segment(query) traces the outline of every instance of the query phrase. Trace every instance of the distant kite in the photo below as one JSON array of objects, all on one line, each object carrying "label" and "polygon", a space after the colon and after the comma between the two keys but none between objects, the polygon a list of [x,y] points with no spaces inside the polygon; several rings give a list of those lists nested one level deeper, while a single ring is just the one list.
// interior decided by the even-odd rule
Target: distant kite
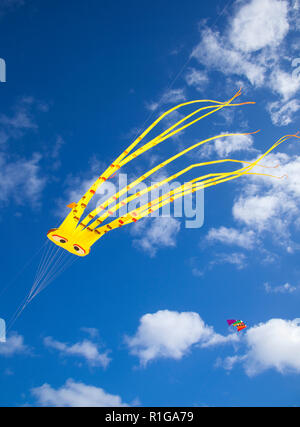
[{"label": "distant kite", "polygon": [[227,322],[229,326],[233,326],[236,327],[238,332],[248,327],[247,326],[242,320],[229,319],[228,321],[227,319]]}]

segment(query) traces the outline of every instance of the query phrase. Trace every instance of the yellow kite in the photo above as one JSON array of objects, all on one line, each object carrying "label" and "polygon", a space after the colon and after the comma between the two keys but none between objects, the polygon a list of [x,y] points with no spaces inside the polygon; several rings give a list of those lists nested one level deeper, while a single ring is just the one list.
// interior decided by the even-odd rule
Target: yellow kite
[{"label": "yellow kite", "polygon": [[[254,103],[246,102],[237,104],[232,102],[241,94],[240,89],[232,98],[225,102],[220,102],[212,100],[196,100],[183,103],[168,110],[150,125],[104,172],[77,203],[72,203],[68,206],[71,210],[59,228],[51,229],[47,235],[54,244],[78,256],[83,257],[89,254],[91,246],[105,234],[112,230],[137,221],[179,198],[205,188],[238,178],[244,175],[256,175],[273,176],[259,173],[250,172],[267,154],[289,138],[297,135],[287,135],[278,140],[273,146],[256,160],[252,162],[230,159],[225,159],[193,164],[160,182],[153,185],[122,200],[120,198],[125,194],[154,173],[190,151],[204,144],[219,138],[224,138],[224,134],[211,137],[201,141],[180,152],[154,167],[112,196],[86,216],[82,218],[89,203],[101,185],[124,166],[150,149],[204,118],[224,108]],[[133,210],[124,215],[109,221],[110,217],[133,200],[171,181],[189,171],[204,166],[227,162],[239,163],[243,166],[233,172],[211,173],[197,177],[188,182]],[[163,132],[138,148],[135,148],[153,128],[166,116],[182,107],[193,104],[200,106],[196,110],[187,115]],[[225,136],[242,135],[247,135],[251,133],[230,133]]]}]

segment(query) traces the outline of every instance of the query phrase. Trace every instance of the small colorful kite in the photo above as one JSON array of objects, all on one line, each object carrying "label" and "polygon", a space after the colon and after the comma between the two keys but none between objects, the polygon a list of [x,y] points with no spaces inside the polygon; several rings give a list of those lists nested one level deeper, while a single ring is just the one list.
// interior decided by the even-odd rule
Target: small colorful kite
[{"label": "small colorful kite", "polygon": [[231,326],[231,325],[237,328],[237,331],[240,331],[248,327],[247,326],[242,320],[228,319],[230,320],[227,320],[228,325]]}]

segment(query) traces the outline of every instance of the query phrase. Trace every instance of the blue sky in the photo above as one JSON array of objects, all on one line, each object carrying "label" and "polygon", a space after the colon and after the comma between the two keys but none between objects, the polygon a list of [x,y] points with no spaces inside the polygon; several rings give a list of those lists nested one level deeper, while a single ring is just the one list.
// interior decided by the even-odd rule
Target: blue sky
[{"label": "blue sky", "polygon": [[[97,243],[88,257],[79,260],[34,300],[21,315],[8,335],[6,344],[0,343],[0,406],[80,406],[84,405],[203,406],[298,406],[300,393],[299,249],[300,175],[300,143],[295,139],[282,145],[263,162],[270,166],[279,165],[273,174],[289,176],[285,179],[243,178],[205,190],[204,225],[198,229],[186,229],[181,218],[151,219],[108,234]],[[0,297],[0,317],[8,321],[31,287],[40,258],[38,254],[23,271],[24,266],[44,243],[47,231],[59,224],[66,212],[65,205],[80,197],[85,189],[130,142],[150,114],[153,119],[167,108],[186,100],[209,98],[224,101],[242,87],[241,101],[256,101],[255,105],[232,108],[203,120],[192,129],[162,145],[155,159],[162,159],[208,136],[231,132],[262,131],[256,135],[239,138],[226,137],[180,162],[181,167],[191,162],[227,158],[253,160],[282,136],[299,131],[300,100],[299,2],[280,0],[231,1],[226,4],[221,1],[201,2],[193,0],[151,3],[131,0],[110,2],[95,1],[64,3],[58,1],[2,0],[0,4],[0,57],[6,60],[8,82],[0,84],[0,164],[1,290],[10,285]],[[242,318],[249,328],[238,335],[225,324],[228,318]],[[147,157],[125,170],[133,176],[154,159]]]}]

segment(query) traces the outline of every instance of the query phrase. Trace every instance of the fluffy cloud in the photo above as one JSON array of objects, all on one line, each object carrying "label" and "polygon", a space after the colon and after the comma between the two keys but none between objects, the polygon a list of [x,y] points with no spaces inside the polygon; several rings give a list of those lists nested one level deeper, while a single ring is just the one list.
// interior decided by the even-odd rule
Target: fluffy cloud
[{"label": "fluffy cloud", "polygon": [[287,1],[277,0],[253,0],[249,2],[245,2],[234,17],[232,21],[229,38],[235,48],[244,52],[251,52],[259,50],[267,46],[278,46],[284,38],[289,30],[288,15],[288,5]]},{"label": "fluffy cloud", "polygon": [[293,293],[299,289],[295,286],[290,285],[292,284],[287,283],[277,286],[272,286],[268,283],[266,283],[265,282],[264,287],[267,293],[277,293],[284,294],[282,293],[289,294]]},{"label": "fluffy cloud", "polygon": [[[93,157],[89,161],[88,171],[75,175],[69,175],[64,184],[65,189],[64,192],[64,196],[56,201],[57,205],[54,214],[60,217],[64,217],[69,211],[66,205],[66,200],[69,203],[76,202],[81,199],[82,195],[87,191],[98,178],[101,171],[106,170],[106,164]],[[97,191],[96,194],[92,199],[89,205],[90,209],[94,209],[104,201],[116,192],[116,188],[113,182],[106,181]]]},{"label": "fluffy cloud", "polygon": [[[300,79],[294,78],[292,73],[283,71],[279,68],[274,68],[271,73],[269,84],[271,89],[276,93],[282,96],[284,101],[289,99],[299,90],[300,86]],[[291,103],[287,103],[288,106]]]},{"label": "fluffy cloud", "polygon": [[176,89],[170,89],[168,90],[164,93],[163,94],[158,102],[154,102],[146,103],[146,107],[151,111],[155,111],[156,110],[161,106],[167,104],[175,104],[181,102],[183,102],[186,98],[185,94],[185,90],[182,88],[178,88]]},{"label": "fluffy cloud", "polygon": [[19,205],[25,205],[28,201],[31,205],[35,206],[39,203],[41,195],[46,183],[45,179],[41,174],[41,170],[39,164],[42,157],[38,154],[34,154],[31,159],[20,159],[15,161],[11,160],[6,156],[0,153],[0,204],[6,204],[12,201]]},{"label": "fluffy cloud", "polygon": [[123,407],[128,406],[119,396],[110,394],[101,388],[74,381],[73,379],[69,379],[63,386],[57,389],[53,388],[48,384],[45,384],[31,390],[32,395],[36,398],[39,405],[43,406],[66,407]]},{"label": "fluffy cloud", "polygon": [[97,366],[101,366],[105,368],[109,365],[110,359],[107,355],[107,352],[101,354],[99,351],[98,345],[89,340],[84,340],[80,342],[71,345],[61,342],[55,340],[51,337],[47,337],[43,340],[46,347],[58,350],[63,356],[75,356],[84,358],[89,365],[94,367]]},{"label": "fluffy cloud", "polygon": [[85,333],[89,335],[92,338],[97,338],[99,337],[99,333],[98,329],[89,327],[82,327],[80,330]]},{"label": "fluffy cloud", "polygon": [[148,218],[138,223],[133,227],[132,232],[135,236],[141,236],[140,238],[134,239],[134,244],[146,252],[153,257],[156,253],[158,249],[166,247],[175,247],[176,243],[176,237],[180,230],[180,222],[172,217],[159,217],[157,218]]},{"label": "fluffy cloud", "polygon": [[0,342],[0,355],[7,357],[11,357],[17,354],[29,353],[29,348],[24,344],[24,340],[23,336],[20,335],[15,333],[8,338],[5,343]]},{"label": "fluffy cloud", "polygon": [[226,337],[215,333],[213,327],[207,326],[201,318],[198,313],[190,312],[180,312],[165,310],[161,310],[155,313],[144,315],[140,320],[140,324],[137,331],[133,337],[126,337],[126,341],[129,347],[131,354],[138,356],[142,365],[146,365],[149,361],[159,358],[165,358],[180,359],[189,352],[194,345],[202,346],[203,348],[238,340],[236,335],[230,335]]},{"label": "fluffy cloud", "polygon": [[231,153],[239,151],[252,152],[257,151],[253,147],[253,137],[250,135],[240,135],[226,136],[226,133],[224,133],[224,138],[220,138],[216,140],[212,143],[206,146],[202,149],[201,154],[205,156],[210,156],[215,153],[221,158],[228,157]]},{"label": "fluffy cloud", "polygon": [[264,65],[250,61],[246,56],[232,48],[218,33],[214,33],[211,29],[205,29],[201,35],[201,41],[197,47],[193,50],[193,55],[199,62],[207,67],[220,71],[226,75],[238,75],[246,77],[252,85],[259,86],[263,84],[266,70]]},{"label": "fluffy cloud", "polygon": [[0,120],[2,135],[6,135],[6,139],[14,139],[19,138],[23,136],[25,132],[30,131],[34,131],[38,129],[38,126],[36,122],[36,117],[39,113],[48,112],[48,106],[32,97],[28,96],[20,99],[13,108],[12,114],[0,114]]},{"label": "fluffy cloud", "polygon": [[37,126],[33,119],[33,118],[28,110],[24,108],[18,108],[18,109],[14,114],[14,115],[10,117],[5,115],[1,115],[0,117],[0,121],[1,125],[5,126],[5,127],[17,130],[30,129],[37,129]]},{"label": "fluffy cloud", "polygon": [[274,369],[282,374],[289,372],[300,373],[300,319],[289,320],[279,319],[272,319],[264,323],[262,323],[249,329],[245,335],[247,350],[245,354],[241,356],[228,357],[225,361],[224,368],[231,369],[238,362],[242,363],[247,375],[251,376],[256,375],[268,369]]},{"label": "fluffy cloud", "polygon": [[279,126],[286,126],[292,122],[294,117],[295,113],[300,110],[300,104],[296,98],[285,103],[277,101],[268,104],[267,108],[270,114],[273,124]]},{"label": "fluffy cloud", "polygon": [[197,70],[194,68],[189,68],[186,74],[185,79],[188,85],[196,88],[196,90],[201,91],[205,89],[209,81],[209,79],[206,73],[206,72],[201,71]]},{"label": "fluffy cloud", "polygon": [[[206,272],[211,270],[217,266],[227,264],[234,266],[236,269],[241,270],[247,266],[247,258],[245,254],[240,252],[232,252],[226,253],[223,252],[219,253],[215,253],[214,258],[203,266],[200,260],[195,257],[191,258],[190,262],[192,274],[196,277],[203,277]],[[223,241],[224,238],[226,238],[225,235],[219,236],[222,237],[221,243],[228,244],[234,244],[233,241]],[[216,241],[215,239],[212,239],[211,242]]]},{"label": "fluffy cloud", "polygon": [[207,236],[207,241],[218,242],[228,245],[234,245],[239,246],[246,249],[253,249],[256,240],[255,233],[251,230],[239,230],[222,226],[218,229],[212,228],[209,232]]},{"label": "fluffy cloud", "polygon": [[258,196],[247,197],[245,198],[241,197],[234,205],[233,210],[233,214],[236,219],[242,221],[247,225],[251,225],[256,226],[261,229],[270,219],[275,217],[278,212],[279,215],[279,209],[281,205],[280,200],[275,196],[267,195],[262,197]]},{"label": "fluffy cloud", "polygon": [[13,153],[8,154],[9,147],[8,142],[13,139],[22,138],[26,132],[35,131],[39,128],[35,120],[37,113],[47,111],[48,107],[31,97],[24,97],[14,106],[12,114],[0,114],[0,121],[1,130],[0,135],[0,205],[4,205],[13,202],[19,205],[24,205],[29,202],[34,207],[38,206],[46,181],[41,168],[42,155],[39,153],[34,153],[28,158],[18,156]]},{"label": "fluffy cloud", "polygon": [[292,74],[291,59],[293,54],[285,44],[287,34],[295,27],[294,10],[290,2],[283,0],[253,0],[237,2],[234,14],[228,19],[225,31],[220,33],[207,27],[201,29],[201,39],[199,44],[194,48],[193,55],[208,70],[216,70],[227,76],[240,76],[243,86],[245,79],[255,88],[262,87],[268,88],[278,99],[269,104],[267,109],[271,116],[273,123],[279,126],[285,126],[290,123],[294,115],[299,109],[298,101],[293,98],[300,89],[300,81]]},{"label": "fluffy cloud", "polygon": [[[299,184],[300,174],[300,156],[291,156],[281,153],[275,154],[271,154],[262,162],[267,166],[280,166],[275,169],[273,173],[280,177],[285,175],[286,177],[282,179],[278,179],[260,176],[258,177],[253,176],[244,188],[241,194],[234,203],[233,208],[233,217],[242,224],[255,231],[261,232],[266,230],[274,232],[279,235],[282,244],[286,245],[289,234],[289,228],[296,220],[299,216],[300,210],[300,188]],[[255,172],[262,171],[257,168]]]},{"label": "fluffy cloud", "polygon": [[[271,174],[282,179],[278,179],[268,176],[249,176],[239,182],[240,188],[239,195],[235,198],[232,209],[233,218],[236,222],[236,227],[229,228],[223,227],[211,229],[206,237],[208,242],[219,242],[225,245],[235,245],[245,249],[256,249],[265,255],[261,260],[273,262],[275,258],[266,249],[265,245],[260,244],[267,237],[271,237],[274,245],[283,247],[289,254],[299,250],[299,244],[293,241],[294,227],[299,227],[300,205],[300,156],[275,152],[269,154],[260,164],[274,169],[253,168],[253,172]],[[290,144],[297,144],[299,140],[291,139]]]},{"label": "fluffy cloud", "polygon": [[246,258],[245,254],[236,252],[232,253],[220,253],[216,255],[214,260],[212,260],[209,264],[209,269],[216,265],[229,264],[233,265],[238,269],[242,269],[246,267]]}]

